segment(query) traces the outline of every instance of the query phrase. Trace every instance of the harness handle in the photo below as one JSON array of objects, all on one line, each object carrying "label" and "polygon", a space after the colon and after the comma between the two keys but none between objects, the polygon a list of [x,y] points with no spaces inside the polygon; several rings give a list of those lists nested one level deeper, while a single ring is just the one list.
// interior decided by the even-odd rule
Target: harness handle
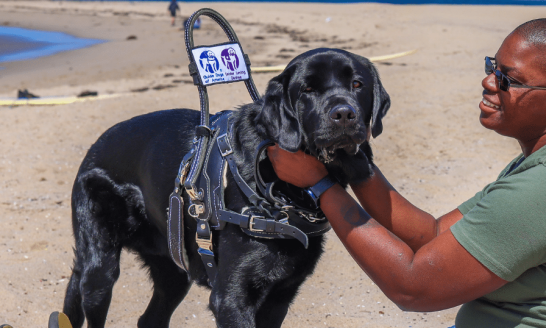
[{"label": "harness handle", "polygon": [[[201,125],[208,126],[209,122],[208,118],[209,112],[207,91],[205,86],[195,82],[198,77],[192,66],[197,66],[192,51],[195,47],[193,33],[195,21],[201,16],[207,16],[214,20],[223,30],[230,42],[240,44],[239,40],[235,32],[231,26],[223,16],[215,10],[208,8],[202,8],[193,13],[186,22],[185,29],[185,40],[186,48],[190,62],[190,73],[194,78],[194,84],[197,84],[201,102]],[[245,80],[245,84],[251,97],[254,102],[258,101],[261,97],[254,83],[249,69],[249,78]],[[243,53],[244,59],[247,66],[250,66],[250,61],[248,56]]]},{"label": "harness handle", "polygon": [[[234,30],[224,17],[215,10],[208,8],[202,8],[193,13],[186,22],[185,29],[185,44],[190,63],[189,70],[198,89],[200,100],[200,128],[209,128],[209,100],[206,86],[219,83],[227,83],[244,81],[251,98],[255,102],[261,99],[251,76],[249,57],[244,53]],[[229,43],[207,46],[195,47],[193,35],[194,24],[200,16],[206,16],[211,18],[222,28],[229,40]],[[200,201],[202,196],[194,186],[202,168],[207,146],[210,136],[199,134],[198,143],[195,156],[192,162],[187,178],[183,183],[193,201]],[[221,61],[216,58],[220,57]]]}]

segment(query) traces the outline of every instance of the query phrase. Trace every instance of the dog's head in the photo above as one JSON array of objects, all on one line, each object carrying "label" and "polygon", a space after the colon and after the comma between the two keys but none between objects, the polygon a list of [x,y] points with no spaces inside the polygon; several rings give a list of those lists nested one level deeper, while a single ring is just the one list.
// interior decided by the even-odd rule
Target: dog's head
[{"label": "dog's head", "polygon": [[367,148],[370,156],[368,141],[370,135],[377,137],[382,131],[382,120],[390,105],[390,98],[381,83],[375,67],[365,58],[342,50],[321,48],[309,51],[293,59],[282,73],[270,81],[264,97],[262,109],[255,121],[270,139],[278,143],[281,148],[293,152],[303,149],[326,163],[334,164],[359,154],[360,147]]}]

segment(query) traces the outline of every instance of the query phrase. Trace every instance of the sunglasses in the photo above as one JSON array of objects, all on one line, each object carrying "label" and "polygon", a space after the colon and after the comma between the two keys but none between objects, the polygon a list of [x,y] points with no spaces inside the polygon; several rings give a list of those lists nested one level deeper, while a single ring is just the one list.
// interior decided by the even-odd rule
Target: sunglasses
[{"label": "sunglasses", "polygon": [[495,74],[497,79],[499,88],[503,91],[508,91],[510,87],[519,88],[546,90],[546,87],[529,86],[521,83],[496,69],[496,59],[486,56],[485,59],[485,71],[486,75]]}]

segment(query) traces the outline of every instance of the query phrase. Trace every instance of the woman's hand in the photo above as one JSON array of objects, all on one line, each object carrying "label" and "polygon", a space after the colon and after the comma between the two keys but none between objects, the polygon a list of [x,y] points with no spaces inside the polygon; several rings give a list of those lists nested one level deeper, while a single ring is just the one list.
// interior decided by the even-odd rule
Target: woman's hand
[{"label": "woman's hand", "polygon": [[324,165],[314,157],[301,151],[294,153],[289,152],[282,149],[276,143],[275,146],[271,146],[267,148],[268,156],[279,179],[301,188],[306,188],[314,185],[328,174],[328,173]]}]

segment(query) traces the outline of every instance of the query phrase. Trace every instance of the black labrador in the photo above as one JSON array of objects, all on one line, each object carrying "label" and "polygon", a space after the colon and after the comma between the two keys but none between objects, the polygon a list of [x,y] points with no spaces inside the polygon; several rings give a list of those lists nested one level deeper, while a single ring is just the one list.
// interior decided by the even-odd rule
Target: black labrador
[{"label": "black labrador", "polygon": [[[167,214],[168,200],[181,160],[191,147],[195,126],[199,124],[199,111],[177,109],[149,113],[118,124],[106,131],[89,150],[79,169],[72,192],[72,217],[75,240],[75,261],[64,303],[64,310],[75,327],[82,327],[85,318],[90,328],[104,327],[114,285],[120,274],[120,254],[123,247],[136,252],[149,272],[153,285],[153,296],[145,312],[138,321],[138,327],[168,327],[171,315],[187,293],[193,281],[207,287],[206,272],[198,254],[195,240],[196,222],[186,215],[186,245],[190,267],[189,275],[178,267],[169,256],[167,236]],[[263,139],[271,139],[288,151],[304,150],[322,160],[331,174],[345,187],[349,182],[366,179],[371,175],[372,155],[368,142],[370,135],[377,136],[382,132],[381,120],[390,106],[390,100],[380,81],[377,71],[367,59],[342,50],[324,48],[309,51],[293,59],[282,73],[269,82],[265,95],[260,101],[242,106],[234,114],[234,152],[239,172],[249,185],[254,186],[252,160],[257,146]],[[286,240],[253,238],[242,232],[240,227],[229,224],[222,230],[215,232],[213,242],[219,273],[210,295],[210,308],[215,315],[217,327],[280,327],[300,286],[313,271],[323,251],[323,236],[310,238],[307,250],[296,239]],[[226,202],[228,208],[241,208],[247,201],[232,179],[227,181]]]}]

